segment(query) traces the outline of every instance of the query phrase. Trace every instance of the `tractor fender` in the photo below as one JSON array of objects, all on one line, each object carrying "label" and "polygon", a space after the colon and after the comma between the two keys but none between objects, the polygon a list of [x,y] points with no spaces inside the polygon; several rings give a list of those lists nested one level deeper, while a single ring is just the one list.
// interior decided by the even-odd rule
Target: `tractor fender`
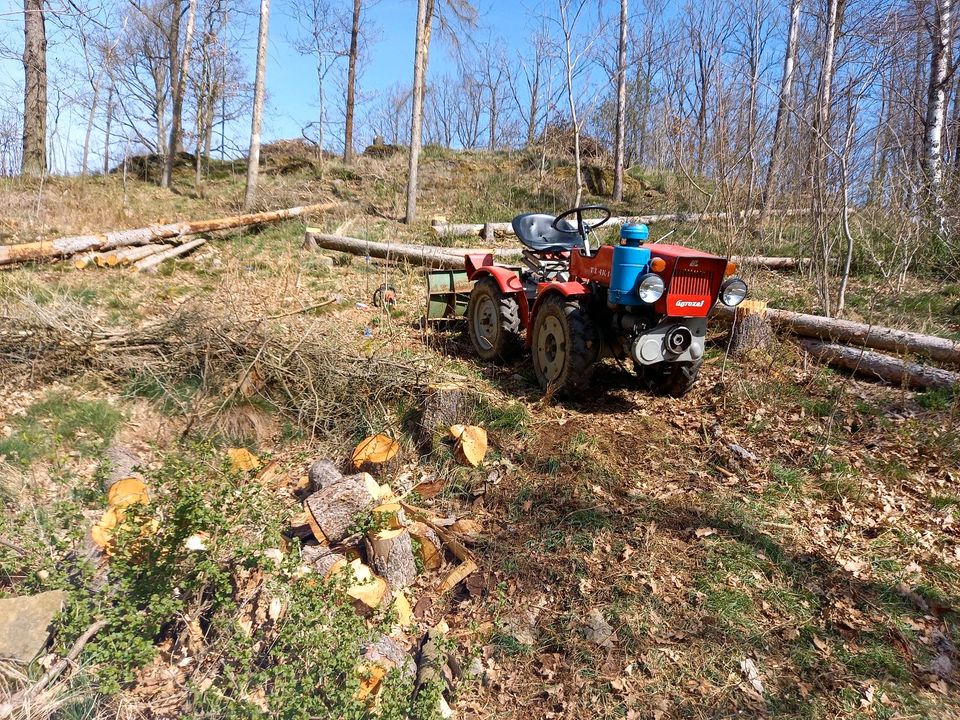
[{"label": "tractor fender", "polygon": [[516,272],[507,268],[494,265],[484,265],[476,268],[470,277],[471,281],[477,281],[484,277],[489,276],[495,280],[502,293],[515,298],[519,308],[519,316],[522,329],[528,330],[530,311],[529,305],[523,285]]},{"label": "tractor fender", "polygon": [[550,297],[558,295],[566,299],[590,296],[590,289],[585,285],[576,281],[567,281],[565,282],[556,282],[544,283],[539,286],[536,301],[530,314],[530,321],[526,323],[526,347],[532,347],[533,318],[535,318],[545,300]]}]

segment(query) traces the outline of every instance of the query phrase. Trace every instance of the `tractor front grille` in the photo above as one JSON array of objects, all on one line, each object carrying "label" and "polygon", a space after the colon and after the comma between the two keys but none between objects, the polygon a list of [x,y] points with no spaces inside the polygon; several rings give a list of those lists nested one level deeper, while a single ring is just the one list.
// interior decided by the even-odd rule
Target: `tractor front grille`
[{"label": "tractor front grille", "polygon": [[670,286],[670,292],[677,295],[688,296],[711,296],[711,272],[687,267],[681,267],[674,274]]}]

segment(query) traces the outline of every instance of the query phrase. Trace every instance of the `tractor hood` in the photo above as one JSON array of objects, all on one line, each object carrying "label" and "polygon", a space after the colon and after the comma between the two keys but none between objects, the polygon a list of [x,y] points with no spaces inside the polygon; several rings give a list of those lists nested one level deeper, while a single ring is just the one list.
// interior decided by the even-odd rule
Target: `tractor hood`
[{"label": "tractor hood", "polygon": [[727,259],[678,245],[660,244],[651,244],[646,246],[650,250],[652,258],[662,258],[667,265],[661,274],[667,287],[663,296],[654,306],[656,311],[668,316],[677,317],[706,317],[716,300],[725,275]]}]

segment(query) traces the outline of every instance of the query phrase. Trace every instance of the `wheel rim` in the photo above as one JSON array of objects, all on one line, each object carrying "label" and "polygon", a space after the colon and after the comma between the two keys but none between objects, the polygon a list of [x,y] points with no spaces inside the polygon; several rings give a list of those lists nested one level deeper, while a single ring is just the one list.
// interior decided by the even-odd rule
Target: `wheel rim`
[{"label": "wheel rim", "polygon": [[500,329],[499,324],[499,317],[497,305],[493,298],[488,295],[483,295],[478,300],[473,318],[473,329],[478,345],[484,350],[491,350],[495,348]]},{"label": "wheel rim", "polygon": [[543,376],[547,383],[555,380],[561,373],[565,364],[567,352],[567,340],[563,325],[557,317],[551,315],[544,318],[537,339],[537,360]]}]

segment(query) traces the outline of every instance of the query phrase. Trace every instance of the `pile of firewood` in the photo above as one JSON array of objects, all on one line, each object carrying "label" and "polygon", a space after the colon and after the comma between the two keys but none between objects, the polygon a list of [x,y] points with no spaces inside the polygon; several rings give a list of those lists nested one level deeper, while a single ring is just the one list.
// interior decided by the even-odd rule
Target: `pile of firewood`
[{"label": "pile of firewood", "polygon": [[[367,618],[388,610],[395,614],[395,632],[379,640],[364,658],[365,676],[361,690],[364,699],[375,705],[381,689],[381,680],[395,667],[403,673],[417,673],[418,682],[425,663],[418,659],[438,652],[431,644],[436,642],[437,626],[416,643],[406,633],[418,617],[424,617],[437,599],[464,581],[472,592],[469,579],[479,569],[466,543],[478,535],[479,526],[471,520],[439,517],[404,500],[388,484],[380,484],[368,471],[344,475],[332,460],[320,459],[313,463],[302,480],[303,511],[292,520],[289,534],[301,539],[302,572],[311,572],[329,581],[338,583],[359,614]],[[395,467],[388,462],[395,455],[397,447],[383,443],[359,460],[355,452],[352,467]],[[422,596],[414,603],[410,591],[415,584]],[[419,661],[413,664],[411,651]]]}]

